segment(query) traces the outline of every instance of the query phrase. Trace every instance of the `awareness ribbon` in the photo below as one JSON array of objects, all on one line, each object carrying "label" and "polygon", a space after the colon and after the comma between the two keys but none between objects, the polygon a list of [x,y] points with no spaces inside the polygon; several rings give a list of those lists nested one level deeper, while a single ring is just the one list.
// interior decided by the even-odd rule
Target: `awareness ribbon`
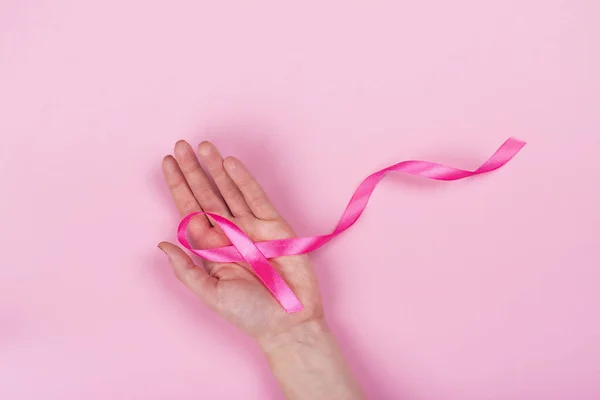
[{"label": "awareness ribbon", "polygon": [[[267,259],[283,256],[304,254],[318,249],[353,225],[363,212],[377,184],[389,171],[402,172],[431,179],[445,181],[453,181],[493,171],[501,167],[511,160],[524,146],[525,142],[510,137],[487,161],[474,171],[468,171],[428,161],[404,161],[378,171],[370,175],[358,186],[333,232],[324,235],[273,240],[254,243],[243,231],[232,222],[220,215],[208,212],[196,212],[188,215],[180,222],[177,234],[181,244],[196,255],[213,262],[246,262],[288,313],[301,311],[303,307],[300,301],[281,277],[269,263]],[[200,214],[211,216],[233,245],[212,249],[193,249],[186,237],[187,226],[192,218]]]}]

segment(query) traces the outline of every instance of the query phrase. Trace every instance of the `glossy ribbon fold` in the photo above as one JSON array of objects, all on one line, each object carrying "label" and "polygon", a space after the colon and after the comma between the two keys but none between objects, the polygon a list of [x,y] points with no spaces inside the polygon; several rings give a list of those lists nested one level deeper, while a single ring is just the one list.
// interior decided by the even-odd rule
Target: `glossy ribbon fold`
[{"label": "glossy ribbon fold", "polygon": [[[469,171],[426,161],[404,161],[371,174],[357,188],[333,232],[323,235],[266,241],[254,243],[240,228],[230,221],[214,213],[200,212],[190,214],[181,221],[178,228],[178,239],[183,246],[202,258],[216,262],[247,262],[256,274],[288,313],[303,310],[302,304],[289,287],[269,263],[267,259],[282,256],[304,254],[318,249],[354,224],[365,209],[370,197],[380,180],[389,172],[402,172],[435,180],[450,181],[461,179],[489,172],[499,168],[512,159],[526,143],[510,137],[487,161],[474,171]],[[231,241],[232,245],[213,249],[193,249],[187,239],[186,230],[191,219],[198,214],[210,215]]]}]

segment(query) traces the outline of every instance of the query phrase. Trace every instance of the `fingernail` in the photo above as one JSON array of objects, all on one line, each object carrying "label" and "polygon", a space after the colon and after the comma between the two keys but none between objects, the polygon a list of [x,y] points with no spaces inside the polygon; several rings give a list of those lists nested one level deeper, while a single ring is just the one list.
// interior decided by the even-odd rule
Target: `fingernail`
[{"label": "fingernail", "polygon": [[223,164],[226,170],[229,171],[234,171],[236,168],[236,164],[234,159],[230,156],[229,156],[224,159]]},{"label": "fingernail", "polygon": [[166,254],[170,261],[170,257],[169,255],[160,245],[160,244],[156,246],[162,251],[162,252]]}]

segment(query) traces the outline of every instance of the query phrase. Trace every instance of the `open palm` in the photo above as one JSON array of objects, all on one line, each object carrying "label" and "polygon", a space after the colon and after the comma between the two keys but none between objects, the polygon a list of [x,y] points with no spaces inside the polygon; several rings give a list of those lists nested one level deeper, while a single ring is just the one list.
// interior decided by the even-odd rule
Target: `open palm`
[{"label": "open palm", "polygon": [[[222,263],[206,262],[197,266],[182,249],[168,242],[162,242],[159,246],[168,255],[176,275],[183,283],[211,308],[238,327],[258,340],[268,339],[283,333],[306,321],[324,317],[317,282],[307,255],[280,257],[269,261],[305,306],[304,311],[288,315],[245,263]],[[198,146],[198,158],[189,144],[183,140],[175,144],[174,156],[166,156],[163,160],[163,172],[176,206],[182,216],[201,211],[212,212],[227,218],[239,226],[254,242],[294,237],[294,232],[273,206],[259,184],[240,161],[232,157],[223,158],[215,146],[207,141]],[[223,232],[207,216],[199,215],[190,220],[188,234],[192,247],[205,249],[226,246],[231,244]]]}]

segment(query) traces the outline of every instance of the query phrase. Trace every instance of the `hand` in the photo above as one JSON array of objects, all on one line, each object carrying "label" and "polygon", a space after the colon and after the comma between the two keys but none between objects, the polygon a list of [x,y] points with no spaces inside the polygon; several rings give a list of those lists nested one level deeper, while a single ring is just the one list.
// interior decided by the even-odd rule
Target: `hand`
[{"label": "hand", "polygon": [[[169,256],[176,276],[208,306],[239,328],[254,338],[263,346],[271,345],[277,338],[308,322],[319,322],[323,320],[323,309],[316,278],[307,255],[278,257],[269,261],[304,305],[304,311],[288,315],[245,263],[223,263],[205,262],[197,266],[181,248],[163,241],[159,246]],[[273,206],[261,187],[242,163],[233,157],[227,157],[224,161],[216,146],[206,141],[198,146],[199,161],[190,145],[184,141],[179,141],[175,146],[175,157],[166,156],[163,161],[163,173],[181,217],[197,211],[214,212],[236,223],[254,242],[294,237],[294,232]],[[192,219],[188,227],[188,236],[193,247],[206,249],[226,246],[231,244],[223,232],[207,216],[199,215]],[[211,184],[207,172],[216,184]]]},{"label": "hand", "polygon": [[[190,257],[179,247],[164,241],[158,245],[168,255],[176,276],[207,305],[236,326],[257,340],[266,356],[272,371],[287,398],[297,400],[342,399],[346,400],[363,399],[363,394],[345,362],[336,340],[325,321],[319,289],[308,255],[278,257],[269,261],[304,305],[304,311],[288,315],[245,263],[205,263],[196,266]],[[224,160],[214,145],[205,141],[198,146],[198,154],[204,169],[188,143],[180,140],[175,146],[175,157],[168,156],[163,159],[163,172],[176,206],[182,216],[201,211],[216,213],[229,219],[242,229],[254,242],[294,237],[294,232],[276,211],[260,186],[240,161],[230,156]],[[199,215],[191,220],[187,230],[190,243],[197,248],[213,248],[231,245],[224,233],[207,216]],[[212,185],[206,172],[211,176],[216,185]]]}]

